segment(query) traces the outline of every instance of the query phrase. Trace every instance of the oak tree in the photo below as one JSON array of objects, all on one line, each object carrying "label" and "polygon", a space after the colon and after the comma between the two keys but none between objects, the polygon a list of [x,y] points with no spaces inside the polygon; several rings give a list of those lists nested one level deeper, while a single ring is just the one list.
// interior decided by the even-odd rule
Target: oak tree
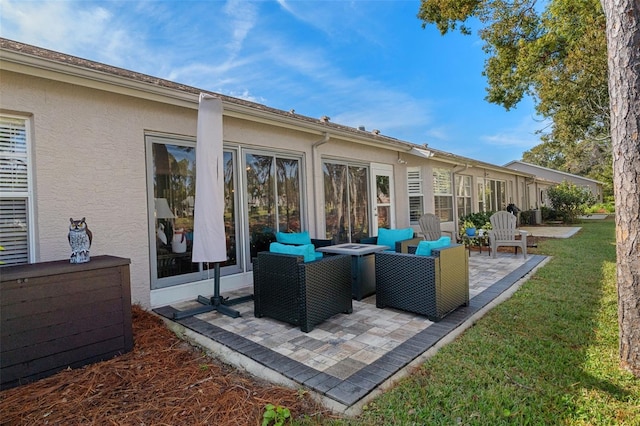
[{"label": "oak tree", "polygon": [[538,164],[606,181],[612,169],[616,207],[618,295],[621,365],[640,377],[640,143],[638,137],[640,130],[640,5],[638,0],[590,0],[574,1],[550,0],[541,5],[534,0],[422,0],[418,16],[424,25],[435,24],[442,34],[458,29],[465,34],[471,34],[470,23],[476,18],[480,24],[479,35],[484,42],[483,50],[488,54],[483,74],[488,78],[487,101],[512,109],[527,95],[534,99],[537,112],[552,122],[551,128],[541,135],[541,144],[524,154],[524,159]]},{"label": "oak tree", "polygon": [[537,113],[553,122],[550,126],[540,130],[541,144],[522,154],[525,161],[547,167],[593,178],[605,182],[605,195],[611,195],[611,143],[609,131],[609,103],[607,81],[605,19],[599,0],[569,1],[551,0],[542,11],[535,0],[508,1],[504,0],[422,0],[419,15],[424,24],[434,23],[443,34],[458,28],[464,33],[471,32],[466,23],[472,18],[477,18],[482,24],[478,34],[485,43],[483,49],[488,55],[483,73],[488,79],[487,100],[511,110],[525,95],[535,99]]}]

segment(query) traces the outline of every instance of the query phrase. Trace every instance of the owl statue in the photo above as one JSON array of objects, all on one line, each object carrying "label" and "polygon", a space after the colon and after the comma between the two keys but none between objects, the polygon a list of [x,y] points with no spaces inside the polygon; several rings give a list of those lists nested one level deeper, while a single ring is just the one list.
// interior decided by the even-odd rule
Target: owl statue
[{"label": "owl statue", "polygon": [[89,253],[92,240],[92,233],[88,228],[84,217],[80,220],[75,220],[71,217],[70,220],[68,239],[72,251],[70,259],[70,263],[84,263],[90,261],[90,253]]}]

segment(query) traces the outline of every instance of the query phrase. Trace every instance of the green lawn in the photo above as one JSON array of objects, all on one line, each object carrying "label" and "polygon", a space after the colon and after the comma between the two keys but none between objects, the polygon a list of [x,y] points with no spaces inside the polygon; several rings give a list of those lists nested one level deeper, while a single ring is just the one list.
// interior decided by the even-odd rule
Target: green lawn
[{"label": "green lawn", "polygon": [[452,343],[446,346],[414,373],[368,405],[358,419],[326,420],[324,424],[351,425],[640,425],[640,382],[618,368],[618,337],[615,271],[615,241],[613,220],[601,221],[584,221],[582,230],[572,238],[541,241],[536,252],[554,257],[509,299],[494,309]]}]

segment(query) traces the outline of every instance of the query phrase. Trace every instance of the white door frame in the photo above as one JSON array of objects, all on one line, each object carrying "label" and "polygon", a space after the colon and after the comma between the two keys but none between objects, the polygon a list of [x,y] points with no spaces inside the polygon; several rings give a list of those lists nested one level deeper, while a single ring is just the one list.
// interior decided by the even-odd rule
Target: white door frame
[{"label": "white door frame", "polygon": [[395,197],[394,190],[393,165],[376,163],[370,163],[370,184],[371,213],[372,217],[371,224],[371,236],[378,236],[378,213],[377,190],[377,176],[385,176],[389,178],[389,203],[380,204],[380,206],[389,206],[390,218],[390,224],[391,228],[396,228],[395,215]]}]

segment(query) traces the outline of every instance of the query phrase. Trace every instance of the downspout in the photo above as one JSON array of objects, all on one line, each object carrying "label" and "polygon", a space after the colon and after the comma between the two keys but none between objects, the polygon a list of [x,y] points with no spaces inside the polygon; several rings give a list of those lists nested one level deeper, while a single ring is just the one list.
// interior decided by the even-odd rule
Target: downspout
[{"label": "downspout", "polygon": [[[456,175],[467,170],[472,166],[467,163],[463,165],[456,165],[452,170],[453,177],[452,175],[453,182],[452,182],[454,189],[453,193],[454,223],[454,231],[455,235],[459,235],[459,227],[458,212],[456,196],[455,179]],[[473,193],[473,180],[472,182],[472,195]],[[458,170],[458,167],[462,167],[462,168]]]},{"label": "downspout", "polygon": [[317,149],[322,145],[328,142],[330,138],[328,132],[324,132],[323,138],[317,141],[312,144],[312,165],[313,191],[314,205],[316,233],[316,237],[324,239],[325,237],[324,232],[320,228],[320,223],[318,214],[319,212],[318,202],[319,198],[319,179],[317,175],[317,164],[316,160],[317,156]]}]

